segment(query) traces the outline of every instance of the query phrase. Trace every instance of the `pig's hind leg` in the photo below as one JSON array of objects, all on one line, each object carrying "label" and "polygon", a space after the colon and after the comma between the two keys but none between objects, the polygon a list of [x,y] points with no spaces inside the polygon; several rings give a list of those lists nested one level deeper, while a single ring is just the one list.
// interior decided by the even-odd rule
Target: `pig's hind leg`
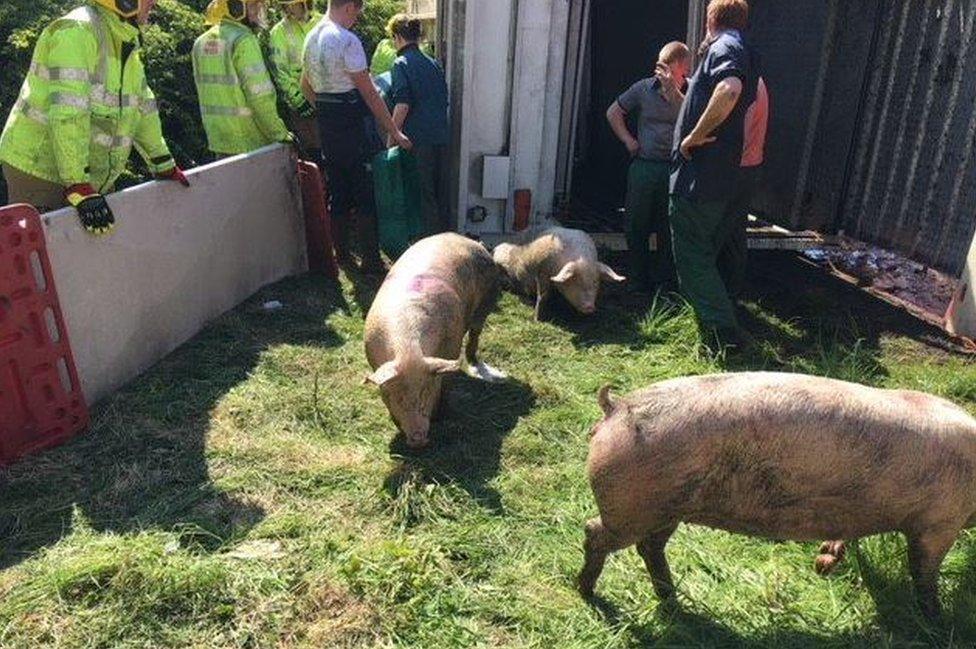
[{"label": "pig's hind leg", "polygon": [[913,578],[917,600],[923,615],[930,620],[938,619],[940,612],[938,589],[939,570],[943,560],[957,537],[960,530],[955,528],[950,530],[942,529],[928,531],[924,533],[908,533],[908,556],[909,568]]},{"label": "pig's hind leg", "polygon": [[600,517],[587,521],[585,528],[584,550],[585,556],[584,565],[577,578],[578,589],[584,597],[592,596],[597,581],[603,569],[607,557],[610,553],[624,548],[634,543],[633,539],[622,538],[609,530],[604,525]]},{"label": "pig's hind leg", "polygon": [[668,562],[665,553],[666,545],[677,526],[671,526],[660,531],[649,535],[637,543],[636,547],[637,551],[643,559],[646,567],[650,574],[655,592],[661,600],[668,600],[674,596],[674,587]]}]

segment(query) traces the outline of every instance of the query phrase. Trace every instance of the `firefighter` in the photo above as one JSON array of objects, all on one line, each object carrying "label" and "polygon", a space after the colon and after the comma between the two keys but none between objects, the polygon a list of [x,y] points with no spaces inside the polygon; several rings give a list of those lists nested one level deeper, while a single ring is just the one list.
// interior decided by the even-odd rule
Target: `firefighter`
[{"label": "firefighter", "polygon": [[116,220],[103,195],[112,192],[115,182],[125,168],[133,145],[156,177],[189,185],[164,141],[154,95],[147,83],[141,55],[140,25],[145,24],[157,0],[92,0],[51,23],[41,34],[18,99],[12,109],[0,139],[0,157],[11,203],[28,202],[44,212],[70,204],[77,210],[83,227],[92,234],[104,234],[112,228]]},{"label": "firefighter", "polygon": [[305,38],[321,17],[320,13],[314,11],[312,0],[277,0],[285,16],[270,31],[271,68],[281,96],[288,110],[286,121],[304,148],[305,155],[315,162],[319,163],[321,150],[315,118],[315,109],[303,95],[300,84],[302,69],[302,57]]},{"label": "firefighter", "polygon": [[292,142],[293,138],[277,112],[275,89],[264,61],[258,39],[253,30],[266,28],[266,9],[264,0],[212,0],[206,10],[206,19],[211,28],[198,38],[194,44],[192,55],[193,69],[201,114],[210,150],[221,157],[248,152],[275,142]]}]

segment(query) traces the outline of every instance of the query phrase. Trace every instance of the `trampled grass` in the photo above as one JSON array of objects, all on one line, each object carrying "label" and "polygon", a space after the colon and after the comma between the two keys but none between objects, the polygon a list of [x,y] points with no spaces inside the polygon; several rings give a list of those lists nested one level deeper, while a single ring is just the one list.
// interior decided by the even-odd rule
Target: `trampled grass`
[{"label": "trampled grass", "polygon": [[[293,647],[632,647],[881,647],[972,646],[976,640],[976,535],[960,538],[942,570],[944,625],[922,623],[914,605],[900,536],[866,538],[834,577],[813,574],[814,545],[770,542],[687,525],[679,529],[668,550],[681,598],[677,610],[659,608],[642,563],[632,550],[609,560],[594,602],[581,601],[572,583],[582,559],[581,525],[596,512],[584,474],[588,430],[599,415],[594,393],[606,382],[623,392],[672,376],[727,370],[764,369],[819,373],[876,385],[913,387],[945,395],[976,411],[976,364],[943,351],[939,334],[852,290],[814,278],[797,263],[767,257],[755,270],[746,321],[762,344],[745,356],[714,357],[700,350],[688,308],[665,297],[650,305],[618,291],[607,296],[598,315],[588,320],[557,311],[552,323],[532,323],[530,307],[506,294],[483,336],[483,358],[513,377],[507,384],[489,385],[458,377],[449,382],[445,419],[436,426],[429,450],[409,454],[397,441],[379,397],[361,382],[367,368],[361,348],[364,308],[376,287],[346,278],[338,291],[311,277],[279,283],[219,320],[140,379],[95,409],[91,433],[64,447],[8,468],[0,485],[0,647]],[[258,306],[266,299],[281,299],[286,308],[266,313]]]}]

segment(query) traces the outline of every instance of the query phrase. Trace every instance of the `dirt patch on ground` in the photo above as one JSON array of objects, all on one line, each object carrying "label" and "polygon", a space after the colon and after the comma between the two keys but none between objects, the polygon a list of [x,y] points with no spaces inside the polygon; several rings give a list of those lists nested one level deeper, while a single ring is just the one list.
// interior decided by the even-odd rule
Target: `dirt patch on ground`
[{"label": "dirt patch on ground", "polygon": [[366,645],[380,638],[378,615],[373,609],[347,590],[329,583],[317,586],[312,586],[297,617],[291,625],[292,629],[283,636],[278,647],[329,647],[340,648]]}]

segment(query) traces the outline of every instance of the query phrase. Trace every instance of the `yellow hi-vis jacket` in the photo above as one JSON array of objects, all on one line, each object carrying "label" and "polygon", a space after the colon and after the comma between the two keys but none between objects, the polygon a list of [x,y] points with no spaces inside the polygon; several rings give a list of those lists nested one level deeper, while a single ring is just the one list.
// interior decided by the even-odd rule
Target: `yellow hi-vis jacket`
[{"label": "yellow hi-vis jacket", "polygon": [[141,58],[138,29],[109,10],[96,6],[82,6],[50,24],[42,33],[36,45],[29,71],[0,138],[0,161],[35,177],[66,186],[88,182],[99,192],[109,191],[126,166],[133,144],[153,173],[161,173],[176,166],[163,137],[154,96],[147,83]]},{"label": "yellow hi-vis jacket", "polygon": [[209,148],[217,154],[235,154],[248,152],[274,142],[289,141],[289,132],[277,112],[276,93],[263,59],[258,39],[251,30],[240,22],[225,17],[196,40],[192,54],[193,68],[202,119],[208,139]]},{"label": "yellow hi-vis jacket", "polygon": [[269,39],[271,48],[270,58],[275,81],[286,105],[292,110],[298,112],[304,105],[306,100],[301,90],[300,82],[303,66],[303,49],[305,40],[308,34],[321,18],[321,14],[312,11],[305,22],[296,21],[286,16],[272,28]]}]

